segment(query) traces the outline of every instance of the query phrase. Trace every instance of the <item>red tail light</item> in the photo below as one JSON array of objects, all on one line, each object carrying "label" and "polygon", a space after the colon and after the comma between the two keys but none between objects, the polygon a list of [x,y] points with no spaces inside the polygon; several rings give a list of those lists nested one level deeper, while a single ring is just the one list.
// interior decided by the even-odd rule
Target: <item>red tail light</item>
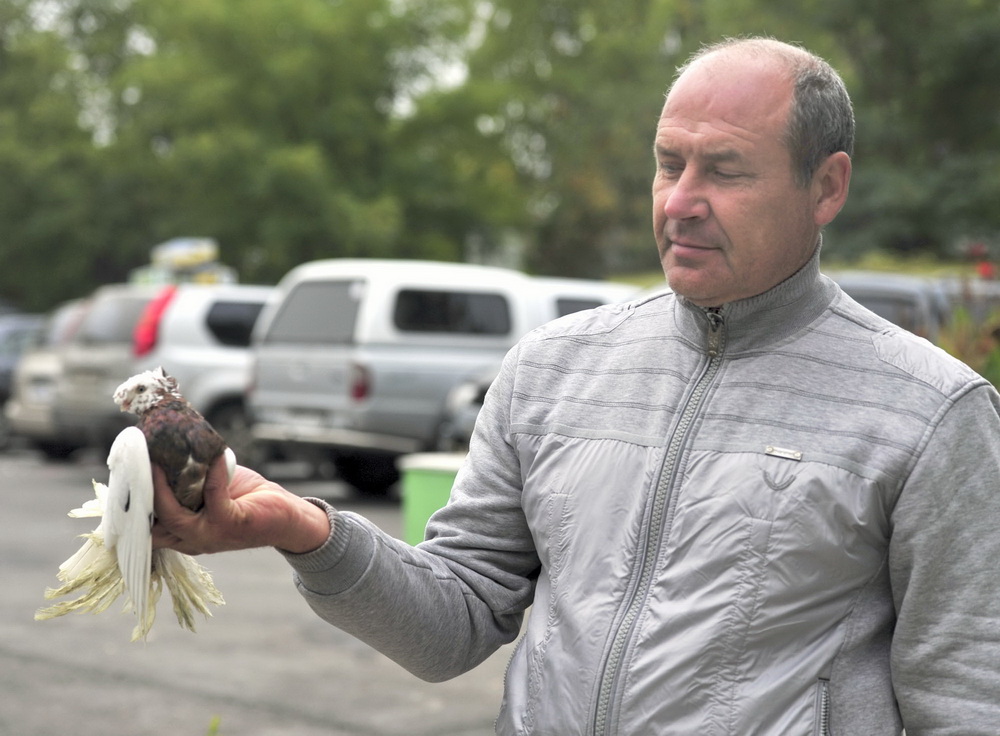
[{"label": "red tail light", "polygon": [[371,391],[371,376],[369,371],[365,366],[358,364],[351,364],[350,395],[353,400],[360,401],[367,399]]},{"label": "red tail light", "polygon": [[164,312],[176,293],[177,288],[174,284],[166,287],[153,299],[147,304],[133,332],[133,354],[138,357],[146,354],[153,350],[157,342],[159,326]]}]

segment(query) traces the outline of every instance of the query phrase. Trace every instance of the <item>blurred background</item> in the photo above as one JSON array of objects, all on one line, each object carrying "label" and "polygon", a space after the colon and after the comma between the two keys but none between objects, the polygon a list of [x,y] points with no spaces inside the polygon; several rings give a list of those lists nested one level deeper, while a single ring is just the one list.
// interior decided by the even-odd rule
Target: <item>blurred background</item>
[{"label": "blurred background", "polygon": [[876,257],[949,263],[967,258],[972,250],[994,258],[1000,217],[1000,3],[990,0],[249,0],[0,0],[0,296],[27,311],[44,310],[104,283],[124,280],[156,244],[181,236],[212,237],[242,282],[271,283],[301,261],[324,257],[371,256],[502,263],[540,274],[594,278],[657,272],[650,230],[651,143],[663,96],[675,68],[693,49],[726,35],[764,33],[804,44],[827,58],[843,73],[856,106],[859,133],[852,193],[846,209],[827,232],[827,263]]},{"label": "blurred background", "polygon": [[[906,274],[925,283],[884,286],[896,296],[850,293],[892,320],[940,344],[995,381],[1000,381],[994,309],[1000,228],[1000,3],[990,0],[175,0],[0,0],[0,310],[48,316],[108,284],[188,280],[273,285],[298,264],[321,258],[372,257],[501,265],[539,276],[611,279],[650,288],[662,281],[650,227],[651,144],[663,96],[678,64],[701,45],[728,35],[767,34],[806,45],[840,69],[855,102],[858,134],[852,190],[847,207],[827,229],[823,260],[827,271]],[[5,365],[11,366],[26,340],[12,335]],[[28,325],[3,330],[21,336]]]}]

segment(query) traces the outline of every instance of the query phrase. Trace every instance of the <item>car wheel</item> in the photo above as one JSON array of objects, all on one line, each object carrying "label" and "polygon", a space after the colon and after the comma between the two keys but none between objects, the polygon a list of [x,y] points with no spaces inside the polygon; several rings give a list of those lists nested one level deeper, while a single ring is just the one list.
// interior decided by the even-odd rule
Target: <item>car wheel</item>
[{"label": "car wheel", "polygon": [[0,402],[0,451],[6,451],[13,445],[13,436],[8,422],[2,410],[2,402]]},{"label": "car wheel", "polygon": [[263,448],[253,439],[251,422],[243,405],[238,403],[229,403],[215,409],[207,418],[212,425],[226,441],[235,454],[239,464],[255,469],[260,470],[265,460]]},{"label": "car wheel", "polygon": [[392,486],[398,482],[400,477],[394,456],[371,453],[337,454],[334,459],[334,465],[341,479],[345,482],[366,495],[382,497],[387,495]]},{"label": "car wheel", "polygon": [[82,445],[63,442],[41,441],[37,441],[33,443],[34,447],[40,451],[48,461],[64,461],[68,459],[72,453],[82,448]]}]

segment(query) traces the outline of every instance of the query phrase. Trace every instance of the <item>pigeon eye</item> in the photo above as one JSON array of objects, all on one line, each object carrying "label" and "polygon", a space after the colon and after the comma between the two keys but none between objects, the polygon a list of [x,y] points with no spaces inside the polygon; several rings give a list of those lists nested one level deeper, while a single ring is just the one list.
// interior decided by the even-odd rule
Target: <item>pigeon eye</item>
[{"label": "pigeon eye", "polygon": [[137,392],[139,393],[143,393],[147,390],[145,385],[139,385],[137,388]]}]

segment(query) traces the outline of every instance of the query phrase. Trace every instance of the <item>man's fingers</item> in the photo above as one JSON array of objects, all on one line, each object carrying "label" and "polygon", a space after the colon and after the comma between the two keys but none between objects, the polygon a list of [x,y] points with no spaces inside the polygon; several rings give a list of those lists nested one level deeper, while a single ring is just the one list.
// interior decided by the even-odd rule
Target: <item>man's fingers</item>
[{"label": "man's fingers", "polygon": [[170,519],[187,510],[177,501],[167,482],[165,474],[161,467],[154,463],[152,467],[152,473],[154,489],[154,513],[158,519]]},{"label": "man's fingers", "polygon": [[154,492],[154,512],[157,520],[152,529],[152,542],[154,549],[167,548],[191,555],[204,553],[207,549],[198,540],[202,540],[208,525],[225,517],[229,511],[228,484],[228,474],[224,458],[220,457],[209,469],[203,491],[203,509],[197,513],[181,505],[168,485],[164,470],[156,464],[152,465]]},{"label": "man's fingers", "polygon": [[224,456],[220,456],[213,462],[208,471],[203,490],[203,501],[205,509],[209,513],[220,510],[229,502],[229,481],[228,472]]},{"label": "man's fingers", "polygon": [[154,524],[151,530],[151,541],[154,549],[166,547],[171,547],[177,544],[181,540],[176,535],[164,529],[162,525]]}]

